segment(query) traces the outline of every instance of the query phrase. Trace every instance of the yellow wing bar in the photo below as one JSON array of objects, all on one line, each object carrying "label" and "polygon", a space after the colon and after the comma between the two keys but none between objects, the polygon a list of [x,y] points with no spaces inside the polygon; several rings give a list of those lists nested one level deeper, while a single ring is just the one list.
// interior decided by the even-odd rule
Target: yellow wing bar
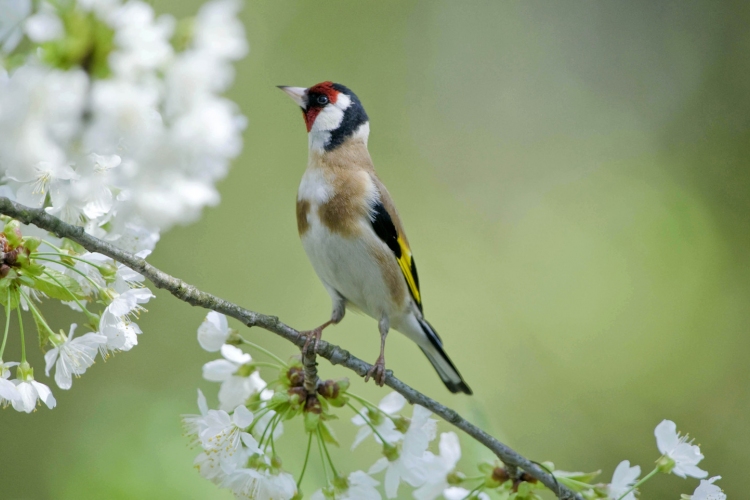
[{"label": "yellow wing bar", "polygon": [[419,282],[414,261],[410,250],[403,238],[399,234],[397,241],[401,249],[401,256],[397,258],[401,270],[406,280],[412,296],[421,310],[421,297],[419,287]]}]

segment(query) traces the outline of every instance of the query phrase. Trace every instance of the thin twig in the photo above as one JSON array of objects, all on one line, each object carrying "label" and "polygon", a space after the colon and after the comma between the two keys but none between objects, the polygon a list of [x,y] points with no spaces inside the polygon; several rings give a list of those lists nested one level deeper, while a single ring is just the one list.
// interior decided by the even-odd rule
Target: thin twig
[{"label": "thin twig", "polygon": [[[243,308],[235,304],[203,291],[148,264],[145,260],[84,232],[82,227],[70,225],[40,209],[35,209],[16,203],[5,197],[0,197],[0,212],[26,224],[33,224],[58,236],[68,238],[90,251],[103,254],[125,265],[149,279],[158,288],[165,289],[179,299],[193,305],[216,311],[236,319],[249,327],[260,327],[280,336],[301,348],[307,339],[297,331],[280,321],[278,317],[266,315]],[[582,500],[581,496],[555,481],[553,476],[480,428],[472,424],[454,410],[421,393],[398,379],[388,370],[384,383],[402,395],[412,404],[423,406],[475,439],[486,447],[508,466],[520,468],[541,482],[562,500]],[[372,366],[340,347],[321,340],[318,344],[317,355],[325,358],[335,365],[341,365],[364,377]]]},{"label": "thin twig", "polygon": [[306,349],[302,348],[302,362],[304,370],[304,387],[308,395],[312,395],[316,394],[319,382],[317,371],[317,365],[316,356],[312,348]]}]

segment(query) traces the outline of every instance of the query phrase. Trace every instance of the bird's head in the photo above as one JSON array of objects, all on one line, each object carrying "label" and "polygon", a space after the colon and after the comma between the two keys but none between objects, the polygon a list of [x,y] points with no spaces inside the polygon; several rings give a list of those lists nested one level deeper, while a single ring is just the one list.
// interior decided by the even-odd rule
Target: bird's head
[{"label": "bird's head", "polygon": [[311,149],[319,149],[327,151],[333,150],[349,138],[361,138],[366,144],[369,133],[369,126],[368,117],[357,96],[349,89],[343,85],[327,81],[308,88],[284,86],[278,87],[289,95],[302,110],[303,115],[309,136],[309,144]]}]

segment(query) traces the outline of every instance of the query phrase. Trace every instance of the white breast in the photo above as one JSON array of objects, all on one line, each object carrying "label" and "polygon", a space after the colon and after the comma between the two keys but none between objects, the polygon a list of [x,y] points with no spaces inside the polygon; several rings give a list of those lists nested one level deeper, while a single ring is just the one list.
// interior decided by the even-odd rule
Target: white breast
[{"label": "white breast", "polygon": [[[386,284],[375,252],[380,252],[386,256],[379,261],[392,261],[394,267],[398,265],[390,250],[375,234],[368,220],[363,218],[360,231],[354,236],[345,236],[331,231],[319,218],[318,207],[332,197],[333,190],[324,173],[317,169],[308,169],[305,173],[299,188],[298,199],[307,201],[311,204],[307,215],[308,229],[301,237],[304,248],[317,274],[324,284],[337,292],[358,308],[375,319],[380,319],[384,313],[391,317],[400,316],[408,306],[407,300],[400,304],[394,304],[389,290]],[[377,197],[377,187],[371,182],[372,197]],[[408,298],[408,292],[403,295]]]}]

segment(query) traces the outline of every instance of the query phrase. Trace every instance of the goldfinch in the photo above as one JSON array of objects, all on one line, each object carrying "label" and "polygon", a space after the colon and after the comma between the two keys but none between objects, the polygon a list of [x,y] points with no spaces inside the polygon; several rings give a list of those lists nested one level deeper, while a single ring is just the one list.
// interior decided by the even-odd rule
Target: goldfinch
[{"label": "goldfinch", "polygon": [[417,344],[426,355],[449,391],[473,394],[445,352],[440,337],[424,317],[416,265],[401,221],[389,193],[376,174],[367,146],[370,128],[367,114],[357,96],[345,86],[327,81],[308,88],[279,86],[301,108],[308,133],[309,158],[298,191],[296,209],[298,231],[305,251],[332,300],[332,313],[330,319],[317,328],[304,333],[317,344],[325,327],[342,321],[347,307],[360,310],[378,321],[381,343],[380,355],[367,376],[382,386],[385,379],[385,339],[391,328],[402,333]]}]

